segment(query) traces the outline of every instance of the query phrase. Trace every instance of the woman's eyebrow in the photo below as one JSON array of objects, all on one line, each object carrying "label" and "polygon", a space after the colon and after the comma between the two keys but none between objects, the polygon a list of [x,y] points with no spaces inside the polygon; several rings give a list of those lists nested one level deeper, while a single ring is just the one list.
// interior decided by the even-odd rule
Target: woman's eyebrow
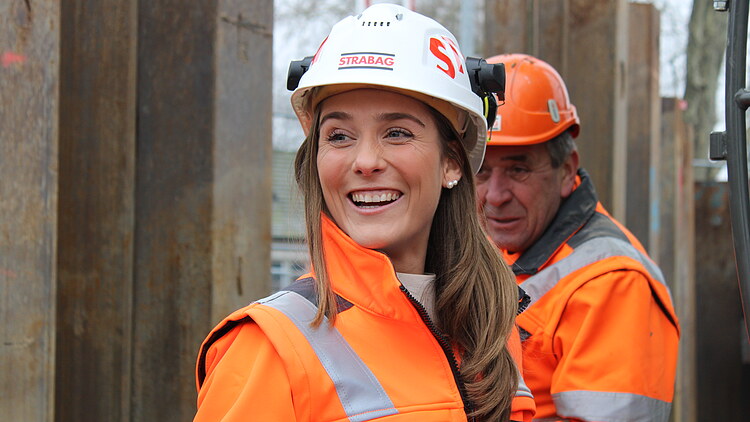
[{"label": "woman's eyebrow", "polygon": [[410,120],[418,124],[422,127],[426,127],[425,123],[415,116],[407,113],[397,112],[391,113],[383,113],[377,116],[378,120],[387,121],[393,121],[397,120],[404,119]]},{"label": "woman's eyebrow", "polygon": [[350,120],[352,119],[352,115],[348,113],[341,111],[334,111],[329,113],[328,113],[321,117],[320,124],[321,126],[326,120],[331,119],[346,120]]}]

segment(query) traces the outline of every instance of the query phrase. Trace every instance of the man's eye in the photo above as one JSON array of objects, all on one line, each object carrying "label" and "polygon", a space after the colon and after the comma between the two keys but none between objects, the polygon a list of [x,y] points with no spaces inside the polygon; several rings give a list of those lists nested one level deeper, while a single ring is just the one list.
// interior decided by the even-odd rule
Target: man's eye
[{"label": "man's eye", "polygon": [[531,173],[530,169],[526,167],[517,166],[513,166],[506,169],[506,175],[513,180],[520,182],[524,181],[528,178]]},{"label": "man's eye", "polygon": [[516,175],[518,175],[527,174],[530,170],[524,167],[512,167],[508,169],[509,174]]},{"label": "man's eye", "polygon": [[480,169],[476,174],[475,178],[478,180],[482,181],[488,179],[491,173],[492,172],[488,169],[484,168],[480,168]]}]

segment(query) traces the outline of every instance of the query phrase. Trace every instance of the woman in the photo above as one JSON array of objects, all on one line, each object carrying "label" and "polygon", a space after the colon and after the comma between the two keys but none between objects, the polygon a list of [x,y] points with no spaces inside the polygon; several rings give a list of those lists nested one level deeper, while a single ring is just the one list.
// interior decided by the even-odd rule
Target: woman
[{"label": "woman", "polygon": [[295,162],[296,179],[304,195],[309,247],[313,271],[288,288],[232,314],[206,338],[198,360],[199,409],[194,421],[266,420],[271,421],[466,421],[530,420],[534,403],[524,390],[508,345],[517,311],[518,291],[512,276],[480,227],[476,211],[472,175],[482,162],[486,128],[481,98],[473,92],[468,69],[451,34],[435,21],[398,6],[380,3],[337,24],[311,61],[306,63],[291,102],[307,136]]}]

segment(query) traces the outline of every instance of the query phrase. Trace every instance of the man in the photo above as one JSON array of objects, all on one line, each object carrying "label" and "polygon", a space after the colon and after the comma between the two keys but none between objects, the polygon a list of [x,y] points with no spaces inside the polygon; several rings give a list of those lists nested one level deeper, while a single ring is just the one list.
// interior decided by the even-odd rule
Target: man
[{"label": "man", "polygon": [[609,214],[598,201],[592,182],[585,170],[579,168],[579,158],[574,140],[579,131],[579,120],[561,76],[547,63],[524,54],[495,56],[487,61],[506,63],[505,103],[498,108],[496,123],[491,130],[485,160],[477,176],[478,202],[485,215],[487,232],[511,265],[520,285],[531,297],[531,304],[517,319],[523,342],[523,375],[535,398],[537,407],[536,418],[544,420],[623,421],[667,421],[670,414],[676,368],[679,329],[669,292],[660,271],[635,237]]}]

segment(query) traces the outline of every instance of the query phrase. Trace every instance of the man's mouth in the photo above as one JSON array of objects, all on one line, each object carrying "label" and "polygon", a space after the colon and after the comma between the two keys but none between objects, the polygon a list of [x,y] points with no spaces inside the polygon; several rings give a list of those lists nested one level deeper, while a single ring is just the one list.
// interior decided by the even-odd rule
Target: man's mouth
[{"label": "man's mouth", "polygon": [[505,226],[516,223],[517,222],[522,218],[518,217],[495,217],[487,216],[487,221],[492,224],[499,226]]},{"label": "man's mouth", "polygon": [[395,191],[357,191],[349,194],[350,199],[358,208],[374,208],[387,205],[397,200],[402,196],[401,192]]}]

